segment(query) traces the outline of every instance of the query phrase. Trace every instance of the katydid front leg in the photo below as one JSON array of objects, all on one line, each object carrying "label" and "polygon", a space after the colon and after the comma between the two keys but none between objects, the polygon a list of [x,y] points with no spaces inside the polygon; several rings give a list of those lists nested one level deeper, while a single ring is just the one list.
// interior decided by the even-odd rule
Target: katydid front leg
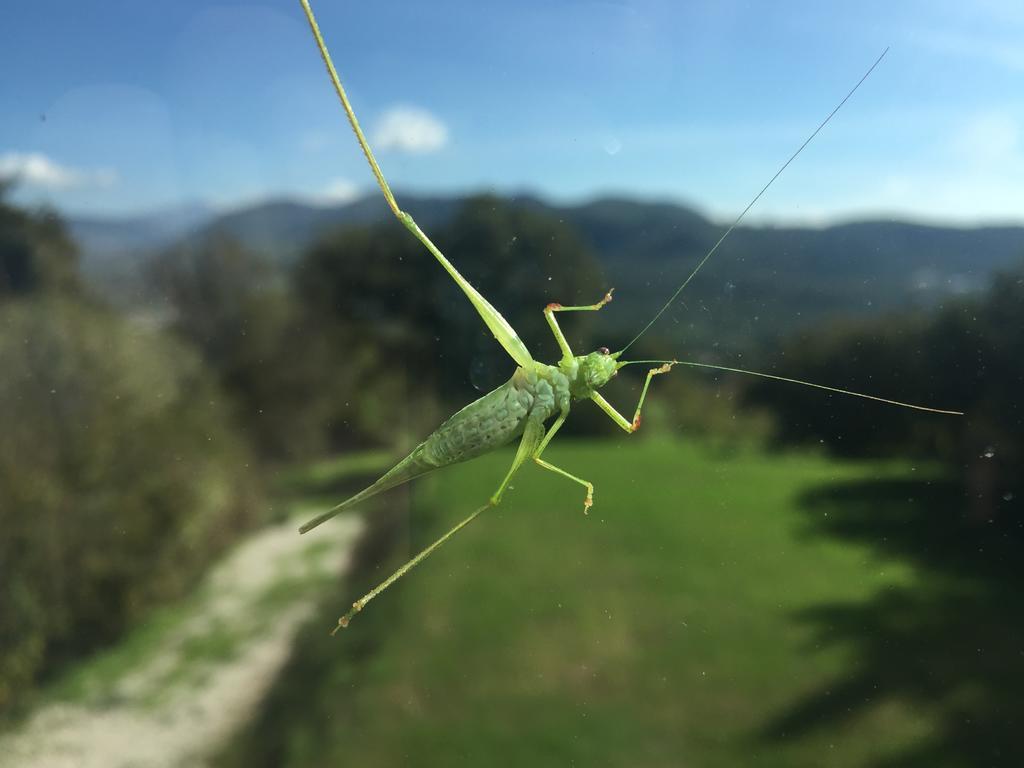
[{"label": "katydid front leg", "polygon": [[633,433],[639,429],[641,422],[641,412],[650,384],[653,377],[670,371],[675,361],[664,364],[657,368],[650,369],[647,373],[645,382],[631,423],[623,416],[598,392],[592,393],[590,397],[615,423],[628,433]]}]

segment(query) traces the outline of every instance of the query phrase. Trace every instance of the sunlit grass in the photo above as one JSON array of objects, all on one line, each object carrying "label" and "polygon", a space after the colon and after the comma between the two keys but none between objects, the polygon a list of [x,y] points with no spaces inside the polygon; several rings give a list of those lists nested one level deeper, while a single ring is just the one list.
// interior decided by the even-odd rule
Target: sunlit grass
[{"label": "sunlit grass", "polygon": [[[809,534],[809,512],[799,509],[800,494],[826,483],[906,473],[904,465],[842,463],[806,455],[716,454],[684,441],[557,442],[544,457],[596,483],[595,508],[584,517],[581,488],[532,466],[524,469],[501,507],[488,513],[374,603],[333,640],[327,634],[337,614],[327,612],[307,635],[262,720],[239,741],[241,761],[272,760],[274,764],[443,765],[857,765],[911,743],[930,727],[923,717],[893,702],[881,703],[856,721],[793,741],[761,738],[769,722],[804,693],[821,686],[851,661],[838,649],[822,649],[795,614],[824,601],[857,600],[910,581],[910,569],[894,561],[880,560],[863,547]],[[404,552],[362,579],[367,587],[490,495],[506,469],[511,455],[503,452],[428,478],[414,488]],[[323,610],[339,612],[360,593],[349,587]]]}]

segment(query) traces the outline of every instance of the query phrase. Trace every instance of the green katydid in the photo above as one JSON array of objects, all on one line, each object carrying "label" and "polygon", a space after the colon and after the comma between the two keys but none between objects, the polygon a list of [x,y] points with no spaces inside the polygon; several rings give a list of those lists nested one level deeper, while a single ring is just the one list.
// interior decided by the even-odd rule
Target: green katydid
[{"label": "green katydid", "polygon": [[[509,381],[452,415],[407,456],[374,483],[301,526],[300,533],[306,533],[337,514],[384,491],[445,466],[464,462],[521,438],[511,467],[490,499],[353,604],[334,630],[345,627],[356,613],[483,512],[499,503],[515,473],[528,460],[585,488],[584,513],[593,503],[594,484],[542,459],[543,452],[564,423],[575,400],[591,400],[628,434],[640,428],[642,408],[652,379],[678,365],[707,368],[777,380],[934,413],[963,415],[957,411],[930,408],[784,377],[740,369],[681,360],[627,361],[619,358],[661,317],[764,193],[855,92],[884,57],[885,50],[850,91],[755,196],[651,320],[621,351],[611,352],[605,347],[584,355],[574,355],[555,318],[558,312],[598,311],[612,300],[612,290],[594,304],[583,306],[548,305],[543,312],[561,352],[561,360],[552,365],[535,361],[512,326],[458,271],[414,221],[398,205],[366,139],[335,68],[308,0],[300,0],[332,83],[361,148],[393,215],[422,243],[464,292],[492,334],[518,366]],[[598,392],[623,367],[634,364],[656,364],[647,373],[632,420],[626,418]]]}]

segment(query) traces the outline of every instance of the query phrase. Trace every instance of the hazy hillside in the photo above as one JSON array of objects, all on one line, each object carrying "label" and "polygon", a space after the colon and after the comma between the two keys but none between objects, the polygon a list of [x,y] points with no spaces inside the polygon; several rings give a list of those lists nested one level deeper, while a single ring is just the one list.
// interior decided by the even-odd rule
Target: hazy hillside
[{"label": "hazy hillside", "polygon": [[135,306],[150,299],[145,289],[144,269],[147,263],[160,249],[165,248],[199,230],[216,216],[208,206],[196,203],[144,215],[117,217],[67,217],[68,230],[78,245],[80,253],[80,268],[85,279],[105,297],[119,305]]},{"label": "hazy hillside", "polygon": [[[739,340],[767,340],[828,315],[868,314],[898,308],[935,306],[948,296],[977,291],[987,284],[990,274],[1024,260],[1024,227],[951,228],[891,221],[866,221],[819,228],[779,227],[742,227],[734,232],[658,329],[677,343],[717,344],[729,351],[740,351]],[[227,233],[275,264],[286,266],[321,235],[337,227],[364,225],[388,216],[380,196],[371,196],[340,207],[320,207],[293,201],[271,201],[215,217],[196,209],[168,216],[108,221],[72,220],[72,230],[83,246],[86,275],[109,297],[125,305],[154,299],[144,291],[139,275],[154,252],[169,245]],[[575,227],[604,267],[608,286],[617,288],[615,308],[602,313],[601,323],[611,343],[626,336],[656,310],[724,230],[689,208],[673,204],[608,198],[571,206],[554,206],[532,197],[517,197],[515,203],[548,213]],[[400,196],[404,205],[428,232],[451,219],[464,198]],[[565,302],[598,298],[569,296]]]}]

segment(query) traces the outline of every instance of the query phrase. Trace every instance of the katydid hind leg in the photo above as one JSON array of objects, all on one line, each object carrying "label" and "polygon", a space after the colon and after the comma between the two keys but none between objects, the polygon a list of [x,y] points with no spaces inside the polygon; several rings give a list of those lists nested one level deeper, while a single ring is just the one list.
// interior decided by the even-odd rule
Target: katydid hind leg
[{"label": "katydid hind leg", "polygon": [[472,521],[481,513],[495,505],[494,501],[488,501],[488,503],[478,508],[470,515],[461,521],[430,545],[421,551],[373,589],[354,602],[351,609],[338,619],[338,625],[331,631],[332,636],[341,628],[347,627],[354,615],[359,612],[373,599],[399,579]]},{"label": "katydid hind leg", "polygon": [[495,338],[518,365],[528,368],[533,362],[532,357],[516,331],[508,322],[451,263],[408,213],[400,208],[365,136],[335,68],[330,54],[308,0],[300,0],[315,41],[326,66],[328,74],[354,133],[392,213],[422,244],[448,273],[470,301]]},{"label": "katydid hind leg", "polygon": [[299,528],[299,532],[304,534],[342,512],[385,491],[412,480],[437,469],[436,466],[426,461],[424,457],[424,444],[421,444],[391,469],[369,486],[305,523]]},{"label": "katydid hind leg", "polygon": [[360,612],[367,604],[426,558],[483,512],[498,505],[512,478],[525,461],[533,455],[540,444],[544,435],[543,423],[537,419],[528,419],[517,453],[509,470],[498,488],[488,501],[408,561],[377,586],[356,601],[348,612],[338,619],[338,624],[331,634],[347,626],[356,613]]}]

